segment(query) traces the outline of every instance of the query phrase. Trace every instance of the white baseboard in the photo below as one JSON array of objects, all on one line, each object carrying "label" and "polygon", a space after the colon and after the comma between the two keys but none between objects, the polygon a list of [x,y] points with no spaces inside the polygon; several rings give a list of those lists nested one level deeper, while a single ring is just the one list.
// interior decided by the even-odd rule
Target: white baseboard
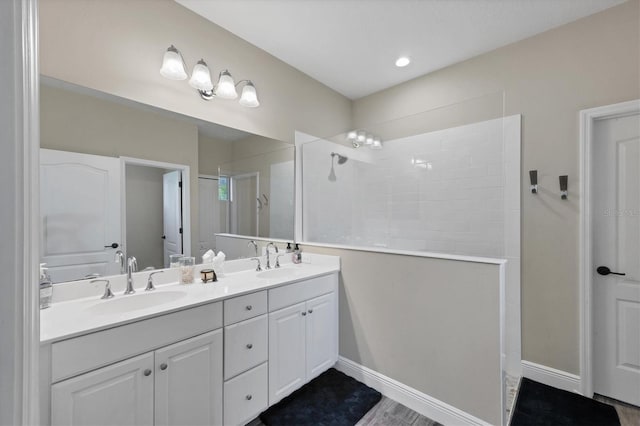
[{"label": "white baseboard", "polygon": [[580,377],[574,374],[559,370],[546,366],[528,361],[522,360],[522,366],[523,376],[533,380],[556,388],[581,394],[581,390]]},{"label": "white baseboard", "polygon": [[445,425],[488,425],[490,424],[474,416],[397,381],[348,359],[340,356],[335,368],[340,371],[375,389],[384,395],[435,421]]}]

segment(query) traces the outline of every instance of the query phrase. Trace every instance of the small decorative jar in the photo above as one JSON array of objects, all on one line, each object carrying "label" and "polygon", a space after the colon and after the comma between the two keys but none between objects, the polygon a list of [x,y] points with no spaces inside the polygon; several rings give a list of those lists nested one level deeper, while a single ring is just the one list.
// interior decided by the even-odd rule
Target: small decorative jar
[{"label": "small decorative jar", "polygon": [[195,267],[195,257],[191,257],[185,256],[180,261],[180,280],[181,284],[190,284],[194,283]]}]

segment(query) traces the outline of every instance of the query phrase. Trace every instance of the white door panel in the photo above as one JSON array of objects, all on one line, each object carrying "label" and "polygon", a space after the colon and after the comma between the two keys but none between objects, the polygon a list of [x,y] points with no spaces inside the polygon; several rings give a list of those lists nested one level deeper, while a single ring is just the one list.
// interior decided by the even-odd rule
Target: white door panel
[{"label": "white door panel", "polygon": [[305,349],[305,318],[306,314],[305,303],[301,303],[296,305],[273,312],[269,314],[269,405],[272,405],[291,393],[305,383],[306,374]]},{"label": "white door panel", "polygon": [[184,341],[156,351],[155,356],[156,371],[155,392],[155,425],[217,425],[222,423],[222,365],[222,329]]},{"label": "white door panel", "polygon": [[163,221],[164,233],[163,237],[164,241],[164,268],[169,267],[169,256],[172,254],[179,254],[183,253],[182,228],[182,202],[181,179],[181,171],[177,170],[163,174]]},{"label": "white door panel", "polygon": [[307,348],[306,353],[307,373],[306,377],[309,381],[323,372],[333,365],[337,360],[335,316],[335,311],[334,292],[326,295],[315,298],[307,302],[306,339]]},{"label": "white door panel", "polygon": [[53,385],[51,389],[52,424],[69,426],[73,425],[82,426],[88,425],[121,426],[153,425],[154,392],[153,353],[149,353],[66,380]]},{"label": "white door panel", "polygon": [[40,171],[41,259],[47,266],[54,282],[79,279],[89,274],[111,275],[119,272],[119,267],[114,262],[115,251],[119,248],[110,248],[111,243],[121,244],[121,203],[120,160],[115,158],[60,151],[40,149]]},{"label": "white door panel", "polygon": [[[594,184],[594,269],[593,284],[594,306],[594,392],[640,406],[640,119],[638,115],[628,117],[609,119],[596,123],[595,132],[593,180]],[[627,275],[601,275],[594,272],[599,265]]]}]

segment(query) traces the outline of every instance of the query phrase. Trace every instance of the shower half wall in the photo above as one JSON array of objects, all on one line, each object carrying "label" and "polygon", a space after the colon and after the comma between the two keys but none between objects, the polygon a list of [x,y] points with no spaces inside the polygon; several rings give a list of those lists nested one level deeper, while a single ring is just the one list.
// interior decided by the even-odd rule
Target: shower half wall
[{"label": "shower half wall", "polygon": [[[369,308],[349,297],[359,291],[362,278],[370,281],[366,286],[371,293],[390,285],[398,294],[419,284],[405,281],[416,274],[411,271],[399,271],[398,279],[386,283],[370,282],[378,273],[386,276],[384,265],[360,263],[359,270],[346,271],[367,252],[379,252],[378,260],[391,266],[405,263],[430,265],[437,259],[460,260],[455,270],[466,271],[472,266],[469,262],[491,263],[497,259],[505,259],[505,286],[500,309],[505,311],[501,324],[504,341],[502,356],[502,370],[516,376],[521,374],[520,307],[520,147],[521,119],[519,115],[495,119],[481,119],[428,126],[421,117],[413,117],[413,126],[379,125],[373,130],[378,134],[386,134],[381,151],[362,147],[354,149],[344,134],[320,139],[298,133],[297,142],[298,198],[301,202],[297,217],[297,240],[302,241],[308,251],[327,252],[343,256],[345,267],[343,283],[347,306],[341,307],[341,317],[350,318],[363,329],[354,331],[362,342],[371,342],[371,332],[384,341],[394,339],[370,328],[381,325],[376,321],[371,325],[362,311]],[[401,367],[373,356],[369,361],[362,347],[356,351],[345,349],[347,358],[360,359],[370,368],[377,365],[380,371],[399,369],[395,377],[401,377]],[[457,312],[460,300],[468,298],[454,276],[447,280],[455,297],[438,301]],[[369,304],[393,313],[398,307],[387,304],[375,294],[369,294]],[[434,285],[435,276],[426,273],[418,287],[426,290]],[[395,255],[412,256],[416,262],[403,262]],[[331,152],[347,158],[341,165]],[[432,315],[425,313],[420,321],[433,321]],[[483,311],[489,307],[477,304],[476,309]],[[342,332],[344,339],[351,333],[348,328]],[[393,132],[402,127],[411,131]],[[434,259],[420,262],[419,257]]]}]

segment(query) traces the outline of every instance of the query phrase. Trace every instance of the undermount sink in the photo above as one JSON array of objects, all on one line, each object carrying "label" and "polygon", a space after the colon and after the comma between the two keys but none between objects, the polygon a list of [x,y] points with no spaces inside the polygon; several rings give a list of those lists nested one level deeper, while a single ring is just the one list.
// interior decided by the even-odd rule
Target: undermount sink
[{"label": "undermount sink", "polygon": [[88,307],[87,310],[95,314],[110,314],[130,312],[164,304],[178,300],[186,296],[186,292],[180,291],[165,291],[161,292],[147,292],[131,295],[119,295],[112,299],[101,301]]},{"label": "undermount sink", "polygon": [[297,275],[299,271],[289,268],[281,268],[283,269],[277,268],[279,269],[272,269],[257,273],[256,276],[263,279],[278,279],[291,277]]}]

